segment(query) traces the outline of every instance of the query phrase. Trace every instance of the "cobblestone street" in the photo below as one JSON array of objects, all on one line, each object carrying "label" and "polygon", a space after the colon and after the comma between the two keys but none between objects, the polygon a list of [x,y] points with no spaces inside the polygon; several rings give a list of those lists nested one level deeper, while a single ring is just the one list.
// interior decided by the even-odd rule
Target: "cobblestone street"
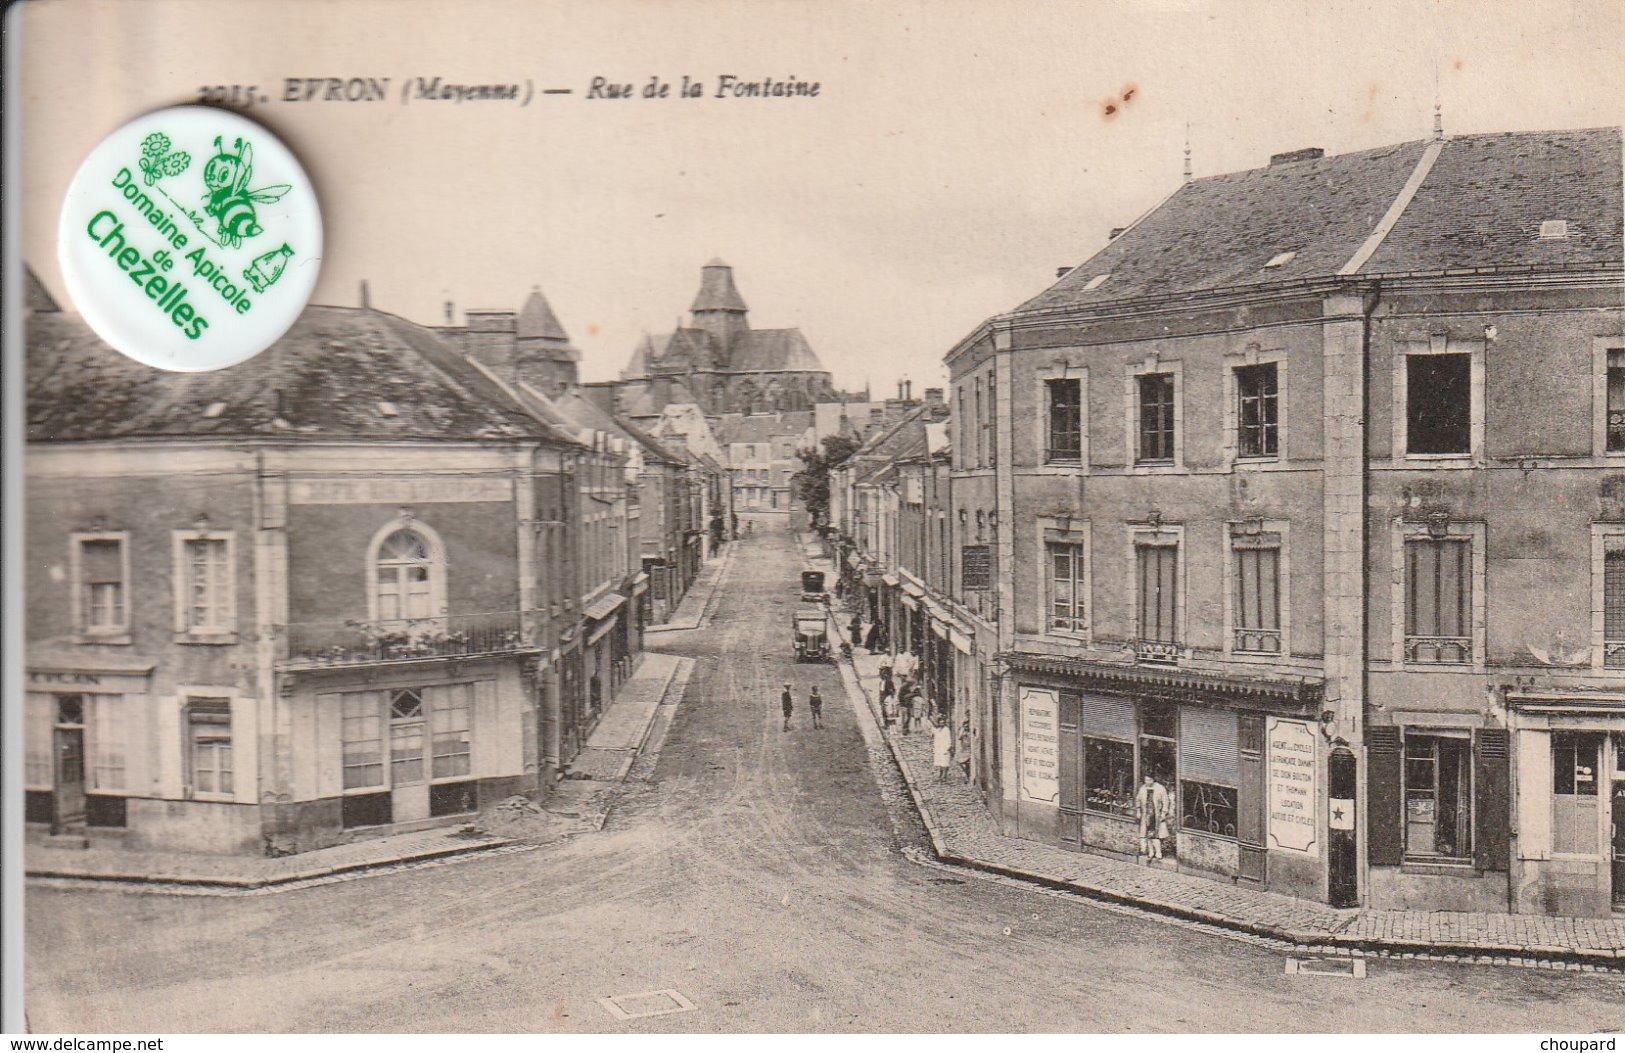
[{"label": "cobblestone street", "polygon": [[[1584,1031],[1625,1028],[1625,976],[1373,958],[1366,978],[1287,974],[1283,952],[1186,922],[1157,919],[960,869],[927,864],[931,845],[885,744],[845,691],[839,666],[792,662],[789,626],[803,550],[790,532],[761,530],[740,545],[705,628],[659,633],[650,646],[696,660],[680,704],[662,709],[604,827],[537,848],[256,897],[140,896],[121,890],[30,887],[27,900],[30,1025],[47,1032],[214,1031],[1269,1031]],[[934,823],[968,837],[980,804],[958,783],[933,801]],[[826,699],[824,729],[813,730],[804,699],[815,685]],[[790,681],[798,704],[791,730],[782,730],[778,693]],[[669,989],[681,998],[620,999],[614,1012],[600,1000]],[[666,1015],[629,1015],[650,1004],[676,1008]],[[920,735],[904,749],[911,759],[926,746]],[[1087,869],[1093,858],[1067,852],[1072,865]]]}]

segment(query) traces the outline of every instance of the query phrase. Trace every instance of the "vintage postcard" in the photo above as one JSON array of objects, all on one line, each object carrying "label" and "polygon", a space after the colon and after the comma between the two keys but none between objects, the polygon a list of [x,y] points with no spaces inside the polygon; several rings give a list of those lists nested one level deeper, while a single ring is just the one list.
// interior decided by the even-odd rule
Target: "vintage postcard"
[{"label": "vintage postcard", "polygon": [[1610,0],[1276,3],[1248,0],[679,2],[40,0],[7,10],[7,656],[4,687],[8,1028],[55,1035],[228,1033],[1534,1033],[1575,1038],[1625,1027],[1625,236],[1622,231],[1623,6]]}]

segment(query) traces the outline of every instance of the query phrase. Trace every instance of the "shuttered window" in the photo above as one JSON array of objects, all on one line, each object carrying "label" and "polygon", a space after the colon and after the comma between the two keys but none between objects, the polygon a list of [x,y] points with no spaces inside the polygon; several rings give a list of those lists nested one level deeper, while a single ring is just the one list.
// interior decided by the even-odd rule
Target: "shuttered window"
[{"label": "shuttered window", "polygon": [[1079,698],[1079,724],[1081,733],[1086,736],[1113,739],[1132,743],[1136,736],[1135,706],[1131,701],[1100,696],[1084,695]]},{"label": "shuttered window", "polygon": [[1235,583],[1233,648],[1237,651],[1275,654],[1281,651],[1280,612],[1280,569],[1281,539],[1279,533],[1262,533],[1254,535],[1240,535],[1232,539]]},{"label": "shuttered window", "polygon": [[1178,595],[1177,568],[1178,547],[1174,545],[1150,544],[1136,544],[1138,583],[1138,620],[1139,638],[1145,641],[1178,643],[1177,610]]},{"label": "shuttered window", "polygon": [[1604,665],[1614,668],[1625,668],[1625,536],[1606,537],[1603,567]]},{"label": "shuttered window", "polygon": [[1234,786],[1238,779],[1238,718],[1234,712],[1186,706],[1180,710],[1180,761],[1182,777]]},{"label": "shuttered window", "polygon": [[94,631],[117,630],[128,626],[123,541],[118,539],[88,539],[80,542],[81,610],[82,628]]},{"label": "shuttered window", "polygon": [[1405,542],[1406,580],[1406,661],[1424,664],[1468,664],[1472,659],[1471,618],[1472,593],[1471,543],[1464,539],[1411,538]]}]

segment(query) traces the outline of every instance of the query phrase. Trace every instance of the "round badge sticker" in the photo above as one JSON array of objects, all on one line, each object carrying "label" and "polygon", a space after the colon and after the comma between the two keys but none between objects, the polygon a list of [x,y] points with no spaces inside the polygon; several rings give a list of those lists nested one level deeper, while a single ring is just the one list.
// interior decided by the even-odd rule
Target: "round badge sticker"
[{"label": "round badge sticker", "polygon": [[59,227],[59,258],[68,292],[85,320],[108,344],[144,364],[175,371],[204,371],[238,364],[265,349],[287,331],[309,300],[320,268],[322,241],[320,213],[309,179],[292,154],[265,128],[231,112],[209,107],[185,106],[157,111],[126,124],[103,140],[83,162],[68,189]]}]

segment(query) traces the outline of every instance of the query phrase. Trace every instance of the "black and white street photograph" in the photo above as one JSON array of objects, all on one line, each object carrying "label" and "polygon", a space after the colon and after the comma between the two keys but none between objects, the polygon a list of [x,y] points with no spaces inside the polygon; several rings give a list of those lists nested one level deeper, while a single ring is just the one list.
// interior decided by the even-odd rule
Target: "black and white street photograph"
[{"label": "black and white street photograph", "polygon": [[384,0],[54,0],[6,9],[4,858],[7,1031],[49,1035],[400,1034],[1149,1035],[1610,1035],[1625,1029],[1625,13],[1618,0],[977,0],[388,3]]}]

